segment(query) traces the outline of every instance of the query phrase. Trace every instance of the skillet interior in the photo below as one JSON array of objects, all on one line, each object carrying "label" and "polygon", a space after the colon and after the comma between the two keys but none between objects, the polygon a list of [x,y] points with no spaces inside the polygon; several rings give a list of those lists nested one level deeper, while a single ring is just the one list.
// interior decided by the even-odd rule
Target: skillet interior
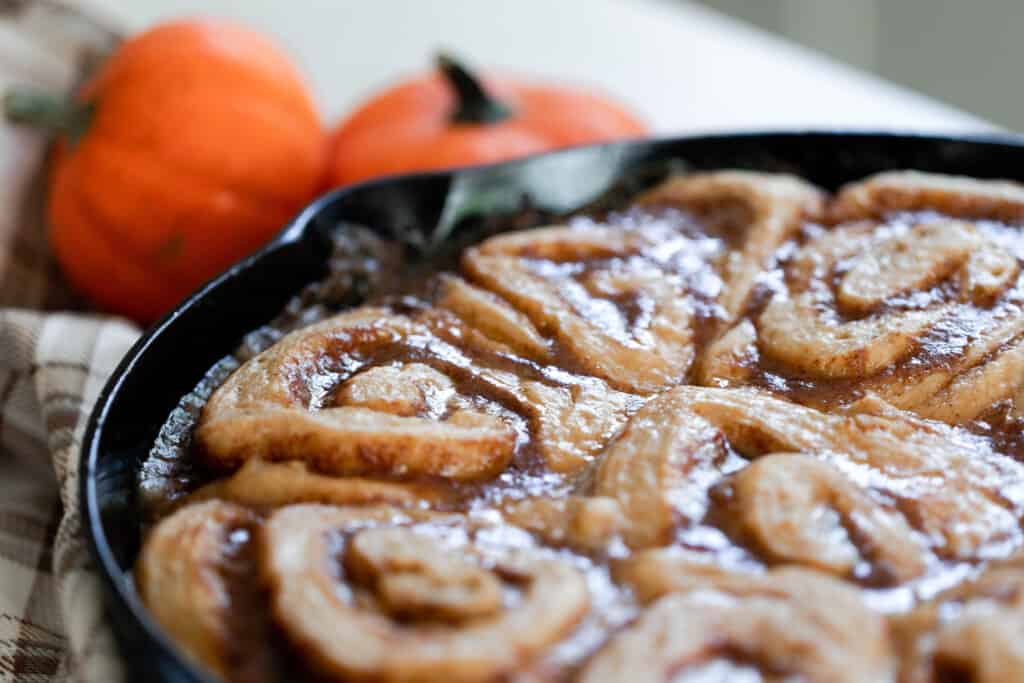
[{"label": "skillet interior", "polygon": [[160,427],[181,396],[189,392],[212,364],[236,347],[241,336],[269,321],[302,286],[323,277],[331,246],[326,232],[343,220],[362,224],[384,233],[428,234],[436,228],[462,230],[471,216],[518,212],[525,204],[556,213],[570,212],[603,194],[619,179],[675,158],[696,170],[733,167],[795,174],[829,190],[872,173],[899,168],[1024,181],[1024,143],[1011,139],[946,138],[854,133],[785,133],[669,139],[576,148],[500,165],[437,174],[403,177],[335,191],[310,204],[270,245],[210,282],[149,331],[128,354],[98,399],[84,438],[81,459],[82,513],[94,558],[103,576],[111,619],[133,680],[198,682],[209,680],[181,659],[146,614],[131,585],[130,573],[139,545],[139,513],[135,498],[135,476]]}]

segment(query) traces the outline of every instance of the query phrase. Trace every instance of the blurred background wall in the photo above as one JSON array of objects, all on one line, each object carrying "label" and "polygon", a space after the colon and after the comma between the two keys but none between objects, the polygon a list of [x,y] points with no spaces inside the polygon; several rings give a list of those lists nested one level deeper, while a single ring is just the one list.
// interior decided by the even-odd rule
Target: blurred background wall
[{"label": "blurred background wall", "polygon": [[700,3],[749,22],[855,66],[945,101],[1013,130],[1024,130],[1024,0],[698,0]]}]

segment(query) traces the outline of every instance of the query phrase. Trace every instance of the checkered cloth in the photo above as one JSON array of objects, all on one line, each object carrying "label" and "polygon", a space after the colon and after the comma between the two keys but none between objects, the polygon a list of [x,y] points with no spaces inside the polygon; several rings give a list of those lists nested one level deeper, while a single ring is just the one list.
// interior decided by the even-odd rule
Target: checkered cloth
[{"label": "checkered cloth", "polygon": [[[0,498],[0,682],[81,681],[91,683],[117,683],[122,677],[110,630],[104,623],[97,578],[84,541],[78,509],[78,452],[88,413],[107,377],[138,335],[138,330],[123,321],[83,314],[42,312],[81,307],[62,283],[48,252],[41,215],[45,142],[38,134],[0,126]],[[0,58],[0,91],[19,83],[66,90],[76,77],[83,51],[106,39],[96,28],[53,15],[68,12],[57,3],[10,0],[0,3],[0,37],[5,49]]]},{"label": "checkered cloth", "polygon": [[119,680],[118,662],[109,630],[103,622],[98,579],[89,559],[78,511],[78,453],[88,413],[107,377],[139,334],[128,323],[91,316],[6,310],[0,312],[0,476],[4,493],[0,500],[0,681],[34,681],[78,680],[98,683]]}]

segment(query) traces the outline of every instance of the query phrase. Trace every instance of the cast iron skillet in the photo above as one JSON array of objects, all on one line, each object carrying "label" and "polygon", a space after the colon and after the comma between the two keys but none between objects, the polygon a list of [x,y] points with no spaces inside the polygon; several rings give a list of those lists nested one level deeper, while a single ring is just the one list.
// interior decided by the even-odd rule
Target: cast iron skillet
[{"label": "cast iron skillet", "polygon": [[509,163],[434,174],[399,177],[337,190],[316,200],[285,227],[273,242],[202,287],[144,335],[126,356],[99,397],[88,424],[81,453],[81,509],[93,557],[104,580],[109,614],[132,680],[200,683],[210,679],[185,661],[147,614],[133,588],[129,573],[139,546],[139,514],[135,499],[135,476],[159,429],[181,396],[192,390],[209,367],[236,347],[242,335],[269,321],[302,286],[323,277],[330,246],[327,234],[341,222],[356,222],[383,232],[417,232],[427,236],[439,226],[457,231],[474,217],[520,211],[524,203],[555,213],[569,212],[603,194],[616,180],[674,159],[693,169],[741,168],[794,173],[828,189],[879,171],[902,168],[1024,181],[1024,143],[1010,138],[950,138],[867,133],[786,133],[729,135],[629,142],[569,149]]}]

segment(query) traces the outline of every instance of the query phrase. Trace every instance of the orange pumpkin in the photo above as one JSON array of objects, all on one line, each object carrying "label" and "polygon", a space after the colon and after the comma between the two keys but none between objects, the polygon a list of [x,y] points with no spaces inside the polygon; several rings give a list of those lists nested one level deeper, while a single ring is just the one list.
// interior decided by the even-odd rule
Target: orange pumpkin
[{"label": "orange pumpkin", "polygon": [[501,161],[565,146],[641,136],[647,132],[645,126],[624,108],[602,97],[580,90],[496,78],[487,80],[486,88],[469,72],[449,57],[441,56],[435,73],[408,81],[371,99],[348,118],[334,134],[331,175],[334,185],[344,185],[376,176]]},{"label": "orange pumpkin", "polygon": [[320,189],[325,176],[326,148],[322,126],[315,105],[297,69],[268,39],[246,28],[222,21],[188,20],[161,25],[124,42],[76,95],[73,106],[26,93],[9,93],[5,101],[10,119],[51,125],[57,132],[47,210],[50,243],[69,281],[99,307],[145,322],[155,319],[203,282],[266,242]]}]

